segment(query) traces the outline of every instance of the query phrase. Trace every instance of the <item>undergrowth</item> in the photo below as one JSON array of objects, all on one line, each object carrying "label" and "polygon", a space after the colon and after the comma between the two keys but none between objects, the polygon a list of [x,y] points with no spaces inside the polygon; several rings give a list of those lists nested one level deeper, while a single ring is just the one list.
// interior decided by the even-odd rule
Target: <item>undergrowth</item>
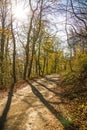
[{"label": "undergrowth", "polygon": [[80,71],[67,72],[63,74],[62,86],[63,86],[65,91],[64,92],[65,99],[66,97],[69,100],[70,104],[69,111],[71,112],[73,119],[73,121],[76,126],[77,126],[78,124],[79,128],[78,130],[87,130],[87,75],[86,70],[84,71],[80,70]]}]

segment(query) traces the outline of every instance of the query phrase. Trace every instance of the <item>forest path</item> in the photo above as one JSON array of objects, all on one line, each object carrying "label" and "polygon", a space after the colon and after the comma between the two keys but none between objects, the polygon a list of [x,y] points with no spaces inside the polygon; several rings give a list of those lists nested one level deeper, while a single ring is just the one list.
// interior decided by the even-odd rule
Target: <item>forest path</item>
[{"label": "forest path", "polygon": [[[68,130],[66,126],[71,122],[69,120],[70,116],[65,116],[69,114],[67,112],[65,103],[63,101],[61,87],[59,86],[58,85],[60,78],[60,76],[55,74],[53,75],[49,75],[44,78],[38,79],[39,80],[34,80],[32,84],[28,82],[27,86],[21,89],[22,90],[17,90],[17,91],[12,97],[12,101],[9,112],[8,113],[6,119],[4,130]],[[3,107],[4,109],[7,99],[8,98],[4,98],[0,103],[0,115],[2,115]],[[58,91],[56,91],[55,87],[58,87]],[[57,98],[57,102],[55,102],[54,98]],[[57,108],[53,106],[56,104]]]}]

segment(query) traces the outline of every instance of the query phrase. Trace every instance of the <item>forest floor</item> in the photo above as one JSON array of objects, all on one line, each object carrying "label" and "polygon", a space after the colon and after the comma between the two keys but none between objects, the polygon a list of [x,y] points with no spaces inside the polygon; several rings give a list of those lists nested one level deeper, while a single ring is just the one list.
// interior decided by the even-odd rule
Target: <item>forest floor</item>
[{"label": "forest floor", "polygon": [[[70,113],[71,106],[70,105],[70,100],[66,99],[64,95],[64,88],[60,85],[61,81],[61,77],[59,75],[53,74],[54,75],[49,75],[44,78],[37,79],[31,80],[33,81],[28,81],[22,85],[21,85],[20,89],[14,90],[16,92],[9,93],[2,99],[0,99],[0,115],[1,117],[0,122],[2,125],[0,124],[0,130],[43,130],[82,130],[84,129],[79,129],[79,127],[73,124],[74,116],[74,115]],[[5,124],[3,123],[1,122],[5,122]],[[4,113],[3,111],[4,109]]]}]

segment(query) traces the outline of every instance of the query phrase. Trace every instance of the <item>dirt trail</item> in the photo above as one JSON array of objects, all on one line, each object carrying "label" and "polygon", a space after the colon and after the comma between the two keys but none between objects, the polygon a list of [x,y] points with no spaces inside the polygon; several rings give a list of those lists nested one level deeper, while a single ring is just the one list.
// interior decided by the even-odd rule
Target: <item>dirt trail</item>
[{"label": "dirt trail", "polygon": [[[65,114],[67,111],[64,104],[62,100],[62,94],[60,90],[60,88],[58,92],[54,91],[60,78],[59,75],[50,75],[45,78],[39,79],[35,81],[31,84],[32,83],[28,83],[28,85],[20,90],[16,90],[18,91],[12,96],[12,102],[6,120],[4,130],[61,130],[66,129],[65,124],[66,126],[69,122],[69,116],[66,117],[66,114]],[[1,101],[0,102],[0,115],[2,115],[3,109],[5,106],[8,96]],[[56,96],[57,96],[58,102],[53,102],[52,99]],[[57,108],[59,108],[56,110],[52,104],[57,104]],[[67,117],[67,121],[66,119]]]}]

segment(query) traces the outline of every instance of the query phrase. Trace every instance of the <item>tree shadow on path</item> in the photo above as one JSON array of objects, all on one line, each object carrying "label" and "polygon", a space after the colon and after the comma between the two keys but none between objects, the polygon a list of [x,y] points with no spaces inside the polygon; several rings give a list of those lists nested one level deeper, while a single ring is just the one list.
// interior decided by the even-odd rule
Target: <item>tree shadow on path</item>
[{"label": "tree shadow on path", "polygon": [[[45,78],[48,81],[55,83],[56,85],[59,85],[60,84],[60,79],[62,78],[58,77],[57,79],[55,76],[54,78],[49,78],[47,77]],[[56,79],[55,78],[56,78]]]},{"label": "tree shadow on path", "polygon": [[28,81],[27,82],[30,86],[34,95],[36,95],[39,99],[48,109],[56,118],[60,121],[64,128],[64,130],[76,130],[74,126],[71,121],[68,120],[64,118],[62,114],[60,114],[62,113],[58,111],[52,106],[50,104],[43,96],[38,90],[39,89],[35,89],[37,88]]},{"label": "tree shadow on path", "polygon": [[12,99],[14,87],[14,84],[12,84],[12,85],[9,92],[7,101],[4,109],[2,114],[0,118],[0,130],[4,130],[4,127],[7,115],[9,111]]},{"label": "tree shadow on path", "polygon": [[34,81],[38,84],[42,86],[40,87],[43,87],[53,93],[58,96],[62,97],[64,96],[60,93],[56,92],[51,89],[47,87],[45,87],[47,86],[35,80],[32,81]]}]

